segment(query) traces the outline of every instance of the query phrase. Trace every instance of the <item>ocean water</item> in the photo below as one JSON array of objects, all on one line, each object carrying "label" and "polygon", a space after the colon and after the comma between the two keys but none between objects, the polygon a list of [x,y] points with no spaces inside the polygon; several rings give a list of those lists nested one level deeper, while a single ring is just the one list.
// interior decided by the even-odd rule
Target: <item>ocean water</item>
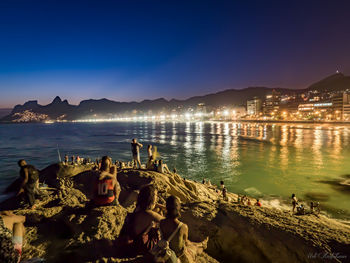
[{"label": "ocean water", "polygon": [[321,208],[333,217],[350,220],[350,126],[306,124],[276,124],[225,122],[189,122],[185,123],[171,122],[117,122],[113,123],[65,123],[43,124],[0,124],[0,192],[18,176],[17,160],[23,158],[40,169],[58,160],[58,149],[63,159],[64,154],[86,157],[93,159],[109,154],[114,160],[131,160],[130,140],[135,137],[144,145],[141,154],[141,162],[146,162],[147,156],[146,149],[148,143],[154,145],[171,170],[176,167],[179,174],[186,178],[200,181],[204,178],[210,179],[212,183],[217,184],[223,179],[229,191],[263,199],[271,205],[289,206],[291,193],[295,193],[297,197],[307,203],[311,200],[320,200]]}]

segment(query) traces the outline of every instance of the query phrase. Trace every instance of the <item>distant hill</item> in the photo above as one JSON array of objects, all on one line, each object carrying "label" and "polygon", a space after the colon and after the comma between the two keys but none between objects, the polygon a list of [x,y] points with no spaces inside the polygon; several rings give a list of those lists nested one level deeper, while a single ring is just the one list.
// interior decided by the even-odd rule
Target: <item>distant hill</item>
[{"label": "distant hill", "polygon": [[[58,95],[49,105],[39,105],[37,101],[29,101],[22,105],[18,105],[14,107],[10,114],[1,119],[1,121],[12,121],[19,118],[18,116],[25,111],[29,111],[33,113],[41,116],[41,119],[61,119],[72,120],[97,117],[128,116],[135,114],[156,114],[162,111],[169,111],[173,109],[195,107],[200,103],[204,103],[208,109],[223,106],[246,106],[246,101],[254,97],[263,98],[274,89],[265,87],[251,87],[239,90],[231,89],[202,96],[197,96],[184,100],[179,100],[173,99],[169,101],[163,98],[152,100],[146,100],[139,102],[119,102],[106,99],[101,99],[97,100],[93,99],[81,101],[79,105],[70,105],[67,100],[62,101]],[[350,77],[337,73],[311,85],[306,89],[301,89],[297,90],[276,88],[282,94],[295,94],[311,90],[328,91],[333,91],[350,89]]]},{"label": "distant hill", "polygon": [[[93,100],[93,99],[81,101],[79,105],[70,105],[67,100],[62,101],[58,95],[49,105],[39,105],[37,101],[29,101],[21,105],[16,105],[9,115],[0,120],[8,122],[18,118],[15,114],[27,111],[42,115],[47,115],[47,119],[60,119],[73,120],[87,118],[96,116],[103,117],[109,117],[117,115],[122,116],[129,116],[134,113],[151,113],[155,114],[163,111],[167,111],[178,108],[196,107],[200,103],[204,103],[208,108],[224,106],[241,106],[245,105],[246,101],[256,96],[262,98],[273,90],[265,87],[252,87],[240,90],[227,90],[213,94],[209,94],[204,96],[200,96],[192,97],[186,100],[177,100],[173,99],[169,101],[163,98],[152,100],[145,100],[141,102],[118,102],[106,99]],[[290,90],[276,89],[286,93],[291,93],[296,90]]]},{"label": "distant hill", "polygon": [[321,92],[330,91],[339,91],[349,89],[350,91],[350,76],[345,76],[345,75],[341,73],[337,73],[335,74],[330,76],[309,86],[307,89],[310,90],[317,90]]}]

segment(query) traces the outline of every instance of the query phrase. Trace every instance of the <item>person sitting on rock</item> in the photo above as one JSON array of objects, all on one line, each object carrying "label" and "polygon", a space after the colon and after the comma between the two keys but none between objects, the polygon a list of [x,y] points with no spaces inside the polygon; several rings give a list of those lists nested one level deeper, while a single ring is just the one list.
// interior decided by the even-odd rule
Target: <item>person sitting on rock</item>
[{"label": "person sitting on rock", "polygon": [[207,246],[208,238],[202,242],[198,243],[192,242],[188,240],[188,226],[179,220],[181,213],[181,204],[179,198],[173,196],[169,196],[166,201],[166,218],[160,221],[160,230],[162,238],[166,240],[171,236],[173,236],[169,243],[169,247],[175,252],[176,256],[182,263],[186,262],[196,262],[195,259],[197,255],[203,253],[203,251]]},{"label": "person sitting on rock", "polygon": [[261,207],[262,205],[260,201],[258,200],[260,199],[257,199],[255,205],[256,206],[257,206]]},{"label": "person sitting on rock", "polygon": [[94,192],[94,196],[93,201],[95,205],[100,206],[117,205],[118,199],[120,192],[120,186],[116,178],[117,170],[115,166],[111,166],[111,160],[107,155],[102,158],[100,171],[98,173],[98,177],[95,182]]},{"label": "person sitting on rock", "polygon": [[164,217],[154,211],[157,203],[157,192],[156,188],[152,185],[147,185],[142,188],[141,189],[137,200],[137,204],[134,212],[130,214],[126,217],[122,233],[126,236],[128,240],[129,248],[132,252],[136,254],[140,254],[144,255],[148,253],[159,240],[159,235],[156,226]]},{"label": "person sitting on rock", "polygon": [[19,190],[16,196],[20,196],[23,192],[26,198],[26,199],[29,204],[31,209],[35,209],[35,193],[39,183],[39,172],[34,166],[30,165],[27,164],[25,160],[22,159],[18,161],[18,164],[21,169],[20,170],[20,177],[22,178],[22,182]]},{"label": "person sitting on rock", "polygon": [[162,173],[169,173],[169,174],[171,173],[167,165],[163,163],[163,160],[159,160],[157,170],[157,172]]},{"label": "person sitting on rock", "polygon": [[311,201],[310,204],[310,209],[312,214],[315,210],[317,213],[320,213],[320,203],[318,202]]},{"label": "person sitting on rock", "polygon": [[12,263],[16,263],[20,262],[22,252],[23,240],[25,229],[23,224],[25,221],[25,216],[16,215],[9,211],[2,211],[0,214],[0,262]]},{"label": "person sitting on rock", "polygon": [[155,162],[153,156],[150,156],[148,161],[146,165],[146,169],[149,170],[154,170],[154,166],[155,168],[154,164]]}]

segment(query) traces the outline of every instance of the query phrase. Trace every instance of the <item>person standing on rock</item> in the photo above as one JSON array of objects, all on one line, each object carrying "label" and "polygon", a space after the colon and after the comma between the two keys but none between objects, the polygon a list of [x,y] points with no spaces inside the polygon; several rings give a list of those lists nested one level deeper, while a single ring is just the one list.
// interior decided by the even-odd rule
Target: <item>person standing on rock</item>
[{"label": "person standing on rock", "polygon": [[111,165],[111,160],[108,156],[104,156],[101,161],[101,167],[98,173],[98,177],[95,182],[94,193],[94,197],[93,201],[96,206],[102,206],[117,205],[120,192],[120,186],[118,182],[116,177],[117,171],[116,167]]},{"label": "person standing on rock", "polygon": [[291,196],[292,200],[292,206],[293,206],[292,210],[293,214],[298,203],[298,201],[295,194],[292,194],[292,198]]},{"label": "person standing on rock", "polygon": [[222,194],[223,200],[228,201],[227,192],[227,190],[225,186],[222,188]]},{"label": "person standing on rock", "polygon": [[140,152],[140,148],[144,147],[143,146],[142,144],[137,142],[136,138],[134,138],[133,140],[132,138],[131,148],[133,157],[134,167],[136,164],[136,167],[139,166],[139,169],[141,169]]},{"label": "person standing on rock", "polygon": [[221,180],[220,183],[220,188],[222,192],[225,187],[224,182],[224,181]]},{"label": "person standing on rock", "polygon": [[20,177],[22,178],[22,182],[19,190],[16,196],[20,196],[23,192],[26,198],[26,199],[29,204],[31,209],[35,209],[35,190],[38,186],[39,180],[39,172],[34,166],[30,165],[27,164],[25,160],[22,159],[18,161],[18,164],[21,169],[20,170]]},{"label": "person standing on rock", "polygon": [[152,157],[153,153],[152,149],[152,145],[148,145],[147,147],[148,159],[150,159]]}]

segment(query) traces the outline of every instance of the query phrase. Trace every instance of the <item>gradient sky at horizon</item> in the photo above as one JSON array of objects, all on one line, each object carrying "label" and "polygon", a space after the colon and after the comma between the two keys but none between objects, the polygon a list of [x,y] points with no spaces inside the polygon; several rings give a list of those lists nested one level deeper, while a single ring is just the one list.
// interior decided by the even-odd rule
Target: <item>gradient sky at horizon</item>
[{"label": "gradient sky at horizon", "polygon": [[137,101],[162,97],[181,99],[232,88],[239,89],[251,86],[261,86],[291,88],[304,88],[310,84],[338,71],[350,74],[350,1],[203,1],[107,1],[1,0],[0,5],[0,108],[9,107],[35,99],[46,105],[57,95],[73,104],[88,98],[107,98],[120,101]]}]

